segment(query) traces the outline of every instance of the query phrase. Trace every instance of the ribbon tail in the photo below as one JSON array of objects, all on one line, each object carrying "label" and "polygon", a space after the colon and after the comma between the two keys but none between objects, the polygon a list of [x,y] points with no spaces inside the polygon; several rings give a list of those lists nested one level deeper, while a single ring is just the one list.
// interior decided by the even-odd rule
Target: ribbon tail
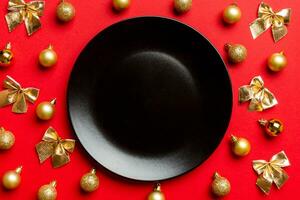
[{"label": "ribbon tail", "polygon": [[265,26],[265,20],[261,18],[258,18],[251,23],[250,24],[250,29],[253,39],[256,39],[258,37],[268,29],[269,28]]},{"label": "ribbon tail", "polygon": [[288,179],[289,177],[286,172],[282,169],[281,168],[279,172],[275,172],[274,175],[274,179],[273,177],[274,182],[278,189],[280,189],[285,183]]},{"label": "ribbon tail", "polygon": [[9,99],[10,99],[9,97],[11,93],[10,90],[4,90],[0,92],[0,107],[3,107],[12,103]]},{"label": "ribbon tail", "polygon": [[17,93],[17,98],[15,103],[13,104],[12,108],[12,112],[17,113],[25,113],[27,112],[27,108],[26,99],[23,93],[19,93],[18,95]]},{"label": "ribbon tail", "polygon": [[279,26],[275,26],[273,25],[272,29],[272,33],[274,41],[277,42],[285,36],[288,32],[287,27],[285,25]]},{"label": "ribbon tail", "polygon": [[35,14],[31,13],[32,14],[28,14],[28,15],[25,19],[25,24],[28,36],[30,36],[39,29],[41,28],[41,24],[39,16]]},{"label": "ribbon tail", "polygon": [[62,144],[60,143],[56,146],[54,154],[52,156],[52,164],[54,168],[58,168],[70,162],[70,158],[68,154],[65,150]]},{"label": "ribbon tail", "polygon": [[23,17],[21,13],[19,12],[10,12],[6,14],[5,18],[8,26],[9,32],[12,32],[17,26],[23,22]]},{"label": "ribbon tail", "polygon": [[40,163],[42,163],[50,157],[54,152],[54,147],[53,143],[45,142],[46,141],[42,141],[36,145],[36,151],[38,155]]},{"label": "ribbon tail", "polygon": [[263,175],[260,175],[257,179],[256,184],[265,194],[269,194],[270,190],[271,190],[272,182],[273,181],[268,181],[270,180],[264,178]]}]

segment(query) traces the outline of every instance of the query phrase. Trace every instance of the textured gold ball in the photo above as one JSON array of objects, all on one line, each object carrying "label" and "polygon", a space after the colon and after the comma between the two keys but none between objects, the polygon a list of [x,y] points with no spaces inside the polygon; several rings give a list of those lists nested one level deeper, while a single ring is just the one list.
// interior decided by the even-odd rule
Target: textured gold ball
[{"label": "textured gold ball", "polygon": [[43,102],[42,102],[37,106],[36,110],[36,114],[39,119],[44,120],[48,120],[52,119],[55,113],[55,100],[54,100],[50,102],[47,101]]},{"label": "textured gold ball", "polygon": [[232,4],[228,6],[224,9],[223,14],[223,18],[224,22],[225,22],[229,24],[233,24],[237,22],[241,19],[242,14],[240,9],[236,4]]},{"label": "textured gold ball", "polygon": [[190,10],[192,6],[192,0],[174,0],[174,7],[175,9],[178,13],[182,13],[186,12]]},{"label": "textured gold ball", "polygon": [[55,187],[56,187],[56,182],[54,181],[49,184],[41,186],[38,191],[38,200],[56,200],[57,196],[57,191]]},{"label": "textured gold ball", "polygon": [[124,10],[124,9],[128,8],[130,4],[130,0],[113,0],[113,5],[114,9],[116,9],[118,11]]},{"label": "textured gold ball", "polygon": [[238,138],[235,136],[231,136],[232,144],[232,150],[235,155],[240,156],[245,156],[250,153],[251,147],[250,143],[247,139],[243,138]]},{"label": "textured gold ball", "polygon": [[63,22],[68,22],[72,20],[75,16],[75,10],[74,6],[70,3],[68,2],[64,2],[64,1],[62,2],[57,6],[56,13],[58,19]]},{"label": "textured gold ball", "polygon": [[230,182],[225,178],[220,176],[218,173],[215,173],[214,178],[214,180],[211,185],[213,194],[219,197],[227,196],[226,195],[230,193],[231,187]]},{"label": "textured gold ball", "polygon": [[54,51],[52,46],[50,44],[49,48],[43,50],[39,55],[39,62],[41,66],[46,67],[50,67],[54,66],[57,62],[57,55],[55,51]]},{"label": "textured gold ball", "polygon": [[96,175],[96,171],[93,169],[92,171],[82,176],[80,183],[81,188],[86,192],[92,192],[96,190],[97,188],[98,190],[99,184],[99,179]]},{"label": "textured gold ball", "polygon": [[226,44],[225,47],[228,53],[228,57],[230,62],[235,63],[239,63],[244,61],[247,57],[247,50],[244,45],[238,44]]},{"label": "textured gold ball", "polygon": [[162,193],[160,184],[157,184],[151,193],[149,194],[147,199],[150,200],[165,200],[165,195]]},{"label": "textured gold ball", "polygon": [[287,66],[287,59],[285,55],[284,56],[283,52],[279,52],[281,53],[275,53],[271,55],[268,59],[268,65],[269,69],[275,72],[281,71],[283,69]]},{"label": "textured gold ball", "polygon": [[4,129],[2,126],[0,129],[0,149],[3,150],[7,150],[9,149],[14,145],[15,141],[15,137],[12,132],[4,130]]},{"label": "textured gold ball", "polygon": [[16,188],[20,185],[21,181],[21,175],[20,177],[21,170],[22,168],[20,167],[15,170],[11,170],[6,172],[3,177],[2,179],[2,183],[4,187],[5,188],[9,190],[15,189]]}]

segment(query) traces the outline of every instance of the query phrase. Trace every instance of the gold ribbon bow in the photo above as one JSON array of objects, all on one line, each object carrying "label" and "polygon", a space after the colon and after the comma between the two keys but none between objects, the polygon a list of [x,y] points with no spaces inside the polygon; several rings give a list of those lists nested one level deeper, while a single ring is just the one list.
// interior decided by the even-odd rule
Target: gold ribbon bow
[{"label": "gold ribbon bow", "polygon": [[289,8],[283,9],[278,12],[274,12],[270,6],[262,2],[259,6],[258,13],[258,18],[255,20],[250,24],[250,28],[253,38],[255,39],[268,29],[271,27],[272,31],[273,38],[275,42],[279,41],[282,38],[288,33],[287,28],[285,24],[288,24],[290,21],[291,9]]},{"label": "gold ribbon bow", "polygon": [[30,87],[28,88],[22,88],[19,83],[9,76],[7,76],[3,83],[4,83],[4,88],[7,90],[0,91],[0,107],[7,106],[5,105],[13,104],[12,108],[12,112],[17,113],[26,113],[27,111],[27,107],[26,100],[27,100],[32,103],[33,103],[37,100],[39,93],[39,89]]},{"label": "gold ribbon bow", "polygon": [[51,156],[52,156],[52,164],[54,168],[57,168],[62,166],[70,162],[70,158],[69,153],[73,153],[75,146],[75,140],[71,139],[61,139],[55,129],[51,127],[49,127],[46,131],[43,137],[41,142],[36,145],[36,151],[37,151],[40,162],[41,163],[42,163],[46,160]]},{"label": "gold ribbon bow", "polygon": [[284,184],[287,181],[288,177],[287,173],[281,168],[285,167],[290,166],[290,163],[284,151],[282,151],[277,154],[273,156],[269,162],[268,162],[264,160],[257,160],[253,161],[253,167],[259,176],[256,183],[259,188],[266,194],[269,194],[273,181],[279,190]]},{"label": "gold ribbon bow", "polygon": [[8,24],[9,32],[13,31],[16,27],[24,21],[25,21],[25,24],[27,32],[29,36],[31,35],[41,27],[40,16],[42,16],[44,11],[45,3],[44,1],[32,1],[28,3],[25,3],[24,0],[9,0],[8,5],[8,9],[9,13],[5,16],[7,24]]},{"label": "gold ribbon bow", "polygon": [[249,109],[251,111],[262,111],[266,109],[270,108],[274,106],[278,103],[275,97],[268,89],[264,87],[264,83],[261,77],[259,76],[255,76],[251,81],[250,85],[246,85],[239,88],[239,102],[242,103],[250,100]]}]

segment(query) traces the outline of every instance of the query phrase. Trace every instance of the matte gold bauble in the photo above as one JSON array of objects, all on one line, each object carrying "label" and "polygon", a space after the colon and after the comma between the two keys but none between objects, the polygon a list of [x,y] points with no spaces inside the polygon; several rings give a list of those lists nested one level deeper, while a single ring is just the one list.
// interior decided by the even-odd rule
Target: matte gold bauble
[{"label": "matte gold bauble", "polygon": [[56,99],[51,100],[53,101],[47,102],[49,101],[41,102],[36,108],[36,114],[39,119],[44,120],[48,120],[52,119],[55,113],[55,109]]},{"label": "matte gold bauble", "polygon": [[15,137],[13,133],[4,129],[3,127],[0,127],[0,150],[7,150],[9,149],[14,145],[15,141]]},{"label": "matte gold bauble", "polygon": [[62,2],[57,6],[56,11],[56,15],[59,20],[63,22],[68,22],[72,20],[75,16],[75,10],[74,6],[70,3],[68,2],[64,2],[66,1],[62,0]]},{"label": "matte gold bauble", "polygon": [[44,185],[39,188],[38,193],[38,200],[56,200],[57,196],[56,183],[56,181],[52,181],[50,184]]},{"label": "matte gold bauble", "polygon": [[21,177],[20,174],[22,170],[22,165],[15,170],[10,170],[5,173],[2,179],[2,183],[4,188],[8,190],[11,190],[16,188],[20,185],[21,181]]},{"label": "matte gold bauble", "polygon": [[247,51],[246,47],[240,44],[228,44],[228,42],[225,46],[225,50],[227,51],[229,60],[232,63],[239,63],[244,61],[247,57]]},{"label": "matte gold bauble", "polygon": [[231,137],[232,146],[232,150],[235,155],[240,156],[245,156],[250,153],[251,147],[250,142],[245,138],[239,137],[239,138],[233,135]]},{"label": "matte gold bauble", "polygon": [[96,175],[96,170],[94,169],[93,168],[90,172],[82,176],[80,183],[81,188],[86,192],[92,192],[98,189],[99,185],[99,179]]},{"label": "matte gold bauble", "polygon": [[43,50],[39,55],[39,61],[40,65],[47,68],[50,67],[54,66],[57,62],[57,55],[55,51],[53,50],[53,46],[51,45],[50,44],[48,48]]},{"label": "matte gold bauble", "polygon": [[0,50],[0,66],[3,67],[9,67],[12,63],[13,58],[14,56],[12,51],[11,50],[11,43],[7,43],[5,48],[2,50]]},{"label": "matte gold bauble", "polygon": [[211,186],[213,194],[219,197],[222,197],[228,195],[231,189],[231,187],[230,183],[226,178],[222,177],[216,172],[215,171],[214,178],[214,179]]},{"label": "matte gold bauble", "polygon": [[280,71],[286,67],[288,62],[287,63],[287,59],[283,52],[279,52],[281,53],[275,53],[271,55],[268,59],[268,66],[270,70],[276,72]]},{"label": "matte gold bauble", "polygon": [[239,7],[235,4],[232,4],[228,6],[224,9],[223,14],[223,18],[224,22],[226,22],[228,24],[233,24],[237,22],[241,19],[242,13]]},{"label": "matte gold bauble", "polygon": [[162,192],[161,190],[161,186],[158,182],[158,185],[157,183],[153,190],[148,196],[148,200],[165,200],[165,196]]},{"label": "matte gold bauble", "polygon": [[190,10],[192,6],[192,0],[174,0],[174,8],[178,13],[182,13],[186,12]]},{"label": "matte gold bauble", "polygon": [[268,120],[262,119],[260,119],[259,122],[264,128],[265,132],[270,136],[275,137],[279,135],[283,132],[284,128],[284,126],[281,120],[275,118],[273,119]]},{"label": "matte gold bauble", "polygon": [[130,3],[130,0],[113,0],[113,6],[115,10],[120,11],[121,11],[129,7]]}]

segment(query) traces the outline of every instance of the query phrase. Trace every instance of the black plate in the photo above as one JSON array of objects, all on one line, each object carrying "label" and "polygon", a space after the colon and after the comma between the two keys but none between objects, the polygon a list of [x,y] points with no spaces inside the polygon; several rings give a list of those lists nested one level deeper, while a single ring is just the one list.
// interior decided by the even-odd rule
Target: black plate
[{"label": "black plate", "polygon": [[76,63],[70,78],[68,92],[69,115],[74,129],[80,141],[89,154],[104,167],[117,174],[131,179],[148,181],[168,179],[182,174],[196,167],[208,158],[216,148],[224,135],[230,119],[232,106],[232,92],[230,79],[223,61],[213,45],[202,35],[190,27],[177,21],[159,17],[139,17],[117,23],[107,28],[92,39],[81,53]]}]

